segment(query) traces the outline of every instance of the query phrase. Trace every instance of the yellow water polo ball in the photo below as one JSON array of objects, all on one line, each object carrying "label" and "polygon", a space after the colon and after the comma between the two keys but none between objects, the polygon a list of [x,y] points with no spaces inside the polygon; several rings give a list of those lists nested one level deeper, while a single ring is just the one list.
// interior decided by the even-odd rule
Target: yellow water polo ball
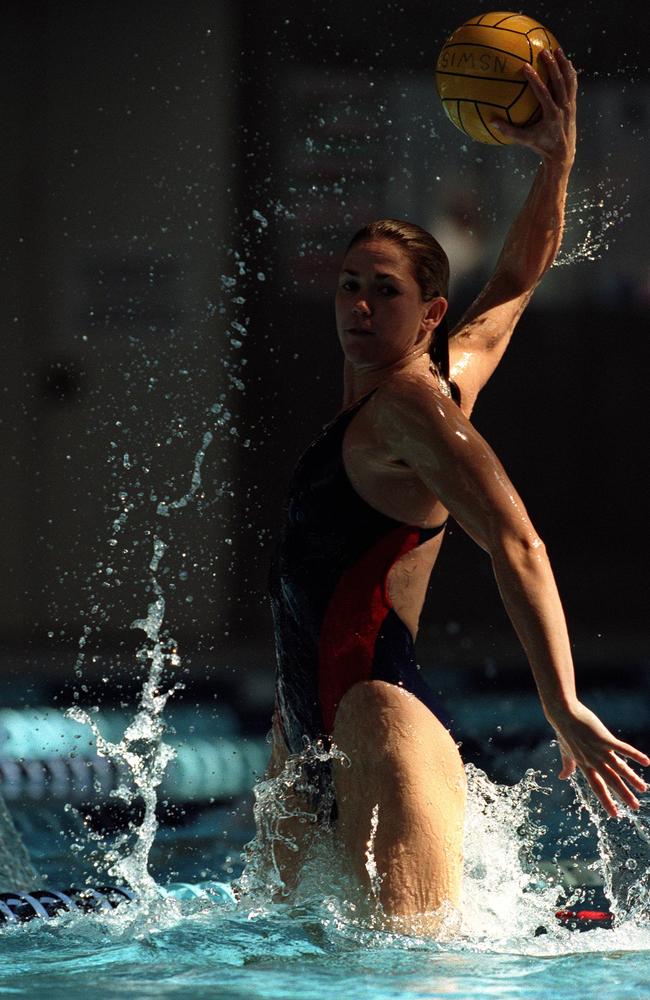
[{"label": "yellow water polo ball", "polygon": [[443,46],[436,64],[436,82],[438,93],[446,113],[454,125],[476,141],[492,144],[507,144],[512,141],[494,130],[490,124],[491,119],[501,119],[519,126],[533,123],[541,114],[539,103],[523,72],[524,65],[529,64],[536,70],[544,82],[548,83],[548,71],[540,55],[544,49],[556,50],[559,44],[552,33],[537,21],[522,14],[510,12],[491,12],[470,19],[455,31]]}]

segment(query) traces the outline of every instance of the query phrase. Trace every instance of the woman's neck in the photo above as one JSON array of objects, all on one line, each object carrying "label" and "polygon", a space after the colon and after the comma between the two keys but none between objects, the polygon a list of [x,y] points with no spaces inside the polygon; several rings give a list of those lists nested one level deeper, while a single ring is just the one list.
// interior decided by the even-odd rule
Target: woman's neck
[{"label": "woman's neck", "polygon": [[344,361],[343,376],[343,408],[346,409],[380,385],[398,373],[423,374],[433,369],[431,359],[428,353],[408,357],[388,366],[380,368],[365,367],[359,368],[347,359]]}]

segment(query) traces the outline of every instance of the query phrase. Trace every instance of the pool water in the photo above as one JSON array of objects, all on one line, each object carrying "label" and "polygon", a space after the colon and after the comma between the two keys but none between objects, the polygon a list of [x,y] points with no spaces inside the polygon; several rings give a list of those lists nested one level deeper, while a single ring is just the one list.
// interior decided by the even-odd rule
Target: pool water
[{"label": "pool water", "polygon": [[[624,812],[619,822],[597,815],[578,781],[557,783],[557,750],[548,741],[494,757],[491,778],[468,761],[468,800],[461,912],[445,914],[436,940],[416,933],[387,932],[371,896],[362,897],[341,871],[333,833],[324,832],[317,840],[296,897],[278,903],[272,860],[274,821],[286,808],[287,776],[257,783],[255,804],[250,796],[209,808],[183,805],[170,792],[184,785],[198,795],[197,777],[163,784],[175,750],[165,742],[163,713],[170,693],[162,682],[169,653],[163,636],[164,596],[158,577],[166,546],[155,536],[149,567],[152,597],[147,615],[132,624],[146,636],[138,655],[151,663],[133,719],[113,729],[96,709],[69,711],[73,723],[86,727],[102,759],[116,766],[121,777],[94,813],[46,800],[38,783],[24,785],[25,798],[12,802],[12,812],[35,868],[44,878],[32,889],[128,883],[137,897],[108,913],[70,914],[0,927],[3,962],[0,968],[0,993],[22,996],[111,997],[274,998],[390,998],[478,997],[541,998],[598,992],[608,999],[650,997],[650,802],[645,799],[639,817]],[[555,920],[557,908],[601,907],[610,904],[616,916],[614,928],[572,932]],[[248,846],[244,871],[241,853],[254,835],[254,809],[265,818],[266,841]],[[45,736],[39,723],[34,753],[42,753]],[[208,742],[216,745],[227,737],[215,731]],[[165,825],[158,825],[161,805],[167,810]],[[208,768],[216,773],[226,764],[215,761]],[[203,742],[192,751],[203,760]],[[14,746],[17,759],[30,755]],[[506,758],[511,771],[499,770]]]},{"label": "pool water", "polygon": [[[344,883],[336,878],[335,844],[324,835],[311,863],[297,899],[290,904],[270,902],[258,870],[247,895],[237,903],[229,885],[242,874],[241,851],[254,832],[250,801],[203,810],[158,829],[148,864],[157,887],[109,914],[71,915],[2,929],[1,993],[26,996],[111,997],[170,997],[188,993],[197,998],[360,998],[553,998],[597,992],[609,999],[650,997],[650,922],[644,894],[648,876],[642,840],[648,824],[645,804],[642,817],[593,821],[581,806],[579,794],[531,771],[515,786],[498,785],[470,765],[463,912],[448,917],[439,940],[378,930],[368,917],[360,919]],[[84,848],[79,816],[73,811],[42,808],[15,814],[37,869],[46,870],[50,887],[80,880],[93,864],[101,874],[96,846]],[[615,927],[580,933],[561,927],[553,916],[558,902],[577,903],[589,897],[602,906],[605,891],[617,893]],[[601,856],[592,888],[571,890],[556,874],[559,862],[597,849]],[[549,835],[549,825],[561,812],[570,833]]]},{"label": "pool water", "polygon": [[179,914],[145,918],[122,914],[113,923],[93,918],[80,921],[27,927],[7,933],[3,941],[4,959],[0,981],[1,991],[34,996],[42,990],[71,997],[170,997],[188,993],[194,998],[298,998],[316,1000],[331,996],[350,998],[440,998],[501,997],[556,998],[560,995],[587,995],[597,990],[607,998],[641,998],[650,994],[650,971],[647,958],[648,936],[639,931],[621,936],[616,932],[596,931],[578,936],[565,932],[565,943],[516,940],[481,949],[460,943],[437,944],[429,941],[360,932],[327,914],[327,907],[272,912],[249,919],[221,902],[207,900],[181,905]]}]

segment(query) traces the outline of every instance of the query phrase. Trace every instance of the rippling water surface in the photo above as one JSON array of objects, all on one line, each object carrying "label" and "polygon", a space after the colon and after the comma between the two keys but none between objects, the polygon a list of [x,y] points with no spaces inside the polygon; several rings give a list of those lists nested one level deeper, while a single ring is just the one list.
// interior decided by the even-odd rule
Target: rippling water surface
[{"label": "rippling water surface", "polygon": [[[160,830],[149,862],[160,887],[142,902],[125,904],[108,915],[71,916],[6,928],[0,934],[3,960],[0,972],[0,993],[29,996],[45,993],[70,997],[170,997],[187,993],[197,998],[364,998],[549,998],[596,993],[609,999],[650,997],[650,924],[637,887],[646,871],[624,867],[632,847],[640,860],[639,836],[646,820],[605,821],[596,835],[602,852],[599,879],[619,895],[616,927],[575,933],[559,925],[553,915],[559,900],[584,900],[584,887],[571,892],[553,870],[558,845],[547,835],[547,818],[558,815],[557,803],[538,773],[531,772],[515,786],[496,785],[471,765],[463,910],[447,922],[440,941],[385,932],[359,920],[342,882],[336,880],[332,843],[323,842],[314,857],[297,903],[270,904],[261,889],[237,903],[230,889],[230,877],[240,875],[239,854],[251,834],[250,810],[214,809],[184,828]],[[49,858],[51,873],[76,877],[66,847],[70,837],[53,837],[53,821],[33,823],[26,837],[35,860]],[[567,817],[574,834],[584,813],[577,798]],[[180,883],[207,868],[212,881]],[[591,898],[603,901],[603,887],[594,887]],[[80,873],[87,864],[81,851],[76,862]],[[173,886],[162,874],[174,872]],[[635,901],[625,910],[623,898]]]},{"label": "rippling water surface", "polygon": [[424,940],[363,931],[338,919],[326,906],[284,911],[280,908],[250,918],[219,898],[210,898],[183,903],[171,913],[161,904],[159,914],[137,914],[135,905],[110,918],[67,919],[10,930],[3,935],[2,992],[29,996],[44,991],[71,997],[170,996],[190,990],[193,997],[320,999],[328,995],[352,998],[499,997],[555,998],[559,995],[586,995],[597,990],[608,998],[647,996],[650,991],[649,933],[633,926],[578,935],[561,929],[542,938],[493,940],[480,945],[460,941],[441,944]]}]

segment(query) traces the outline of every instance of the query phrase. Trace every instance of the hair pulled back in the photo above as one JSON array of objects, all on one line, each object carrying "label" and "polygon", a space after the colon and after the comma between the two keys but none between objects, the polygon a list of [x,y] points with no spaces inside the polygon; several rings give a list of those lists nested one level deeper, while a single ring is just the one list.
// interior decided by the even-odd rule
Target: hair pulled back
[{"label": "hair pulled back", "polygon": [[[420,289],[423,301],[428,301],[438,296],[447,298],[449,282],[449,263],[445,251],[430,233],[418,225],[405,221],[393,219],[381,219],[367,224],[357,231],[348,245],[346,253],[357,244],[378,239],[388,240],[400,248],[409,261],[413,275]],[[434,331],[429,348],[429,354],[439,374],[448,385],[453,398],[458,402],[460,396],[458,388],[449,378],[448,326],[446,314]]]}]

